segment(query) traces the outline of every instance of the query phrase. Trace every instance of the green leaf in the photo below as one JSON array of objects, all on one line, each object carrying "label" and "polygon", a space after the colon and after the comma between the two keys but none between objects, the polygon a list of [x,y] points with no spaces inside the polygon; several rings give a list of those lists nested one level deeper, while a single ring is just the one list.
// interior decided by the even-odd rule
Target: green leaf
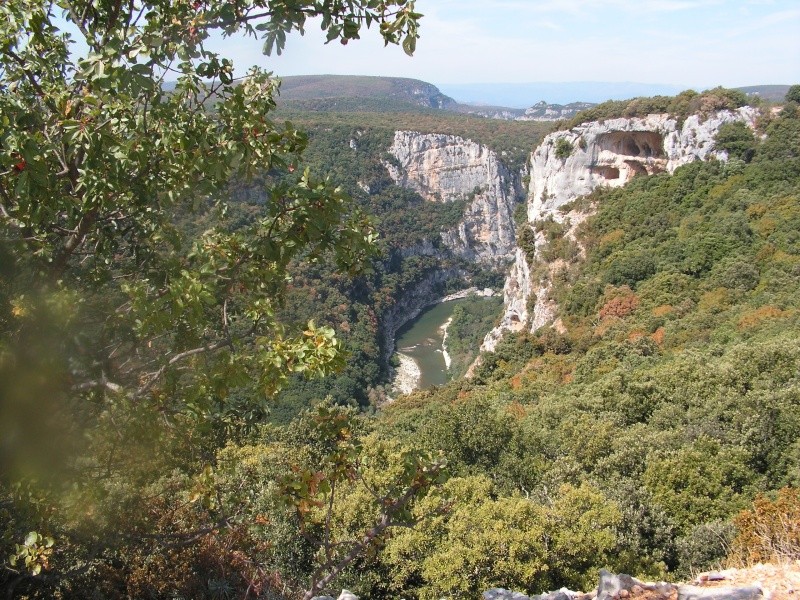
[{"label": "green leaf", "polygon": [[417,36],[410,34],[404,38],[402,45],[404,51],[407,55],[411,56],[415,53]]}]

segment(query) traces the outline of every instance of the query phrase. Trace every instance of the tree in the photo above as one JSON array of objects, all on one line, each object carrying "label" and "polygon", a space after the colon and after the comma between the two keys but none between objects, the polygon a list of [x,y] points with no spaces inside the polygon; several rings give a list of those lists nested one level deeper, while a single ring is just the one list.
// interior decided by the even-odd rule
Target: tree
[{"label": "tree", "polygon": [[794,102],[800,104],[800,85],[791,85],[787,91],[784,99],[788,102]]},{"label": "tree", "polygon": [[[12,315],[3,322],[6,340],[22,334],[27,319],[36,313],[31,293],[54,295],[102,289],[93,309],[115,321],[91,331],[93,339],[103,338],[105,352],[68,371],[78,389],[152,396],[176,370],[198,355],[218,355],[229,380],[231,364],[242,373],[260,371],[263,388],[272,393],[288,372],[328,369],[336,349],[330,332],[312,328],[296,338],[285,336],[270,315],[284,281],[287,262],[302,253],[313,259],[332,249],[341,267],[354,267],[365,257],[372,235],[369,226],[335,188],[304,173],[288,184],[274,174],[293,170],[306,137],[290,125],[278,126],[269,119],[278,83],[257,67],[235,81],[232,62],[204,48],[212,32],[262,34],[266,52],[282,50],[288,32],[302,30],[309,18],[320,17],[330,40],[358,39],[360,28],[377,22],[387,43],[401,40],[407,52],[413,51],[418,16],[407,1],[309,2],[252,0],[179,2],[52,2],[21,0],[3,5],[0,35],[2,88],[0,100],[0,194],[4,247],[14,265],[3,274]],[[210,199],[222,205],[227,182],[260,172],[273,173],[262,218],[247,231],[212,230],[190,240],[176,227],[175,213]],[[60,30],[55,15],[59,8],[79,31],[89,51],[84,58],[70,54],[70,35]],[[201,379],[212,381],[218,369],[212,367]],[[142,355],[143,348],[156,346],[158,353]]]},{"label": "tree", "polygon": [[[0,417],[3,422],[2,507],[12,506],[12,524],[3,534],[22,540],[27,526],[52,530],[52,510],[34,509],[50,493],[40,484],[21,494],[19,485],[67,468],[80,489],[106,465],[106,473],[118,472],[129,457],[121,440],[164,445],[152,431],[179,423],[191,441],[207,440],[209,430],[227,432],[257,423],[267,400],[292,373],[328,373],[344,362],[333,330],[310,323],[297,328],[275,319],[292,259],[318,260],[330,256],[342,269],[357,270],[373,250],[374,233],[369,222],[332,183],[295,171],[307,137],[288,123],[279,126],[270,119],[279,82],[258,67],[235,79],[233,62],[206,47],[212,34],[261,36],[266,54],[283,51],[287,35],[319,22],[329,41],[349,42],[374,23],[386,43],[401,44],[407,53],[414,53],[419,17],[412,0],[129,0],[13,0],[0,5]],[[224,223],[226,187],[259,174],[265,181],[263,210],[254,223],[236,230]],[[213,211],[212,228],[194,236],[189,225],[198,209]],[[236,393],[255,380],[262,396]],[[65,23],[75,32],[86,52],[78,52]],[[53,490],[65,482],[49,481]]]},{"label": "tree", "polygon": [[757,147],[757,143],[754,135],[751,129],[741,122],[734,122],[721,125],[715,137],[716,146],[720,149],[726,151],[730,157],[736,158],[748,162],[753,158]]}]

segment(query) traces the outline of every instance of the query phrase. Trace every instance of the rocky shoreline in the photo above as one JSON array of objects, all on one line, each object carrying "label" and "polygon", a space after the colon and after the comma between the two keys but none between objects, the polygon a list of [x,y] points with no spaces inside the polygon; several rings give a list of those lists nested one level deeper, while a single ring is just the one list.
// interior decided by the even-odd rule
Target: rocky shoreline
[{"label": "rocky shoreline", "polygon": [[446,344],[448,333],[448,329],[453,320],[451,316],[439,329],[441,330],[443,335],[442,340],[442,352],[444,360],[447,370],[449,370],[452,362],[451,358],[447,350]]},{"label": "rocky shoreline", "polygon": [[411,357],[400,352],[396,352],[401,364],[396,368],[392,382],[392,389],[393,393],[402,394],[408,394],[414,391],[419,386],[419,382],[421,378],[421,371],[416,361]]},{"label": "rocky shoreline", "polygon": [[440,304],[449,301],[466,298],[470,296],[489,297],[496,295],[492,288],[486,288],[480,289],[476,287],[470,287],[446,296],[433,304]]}]

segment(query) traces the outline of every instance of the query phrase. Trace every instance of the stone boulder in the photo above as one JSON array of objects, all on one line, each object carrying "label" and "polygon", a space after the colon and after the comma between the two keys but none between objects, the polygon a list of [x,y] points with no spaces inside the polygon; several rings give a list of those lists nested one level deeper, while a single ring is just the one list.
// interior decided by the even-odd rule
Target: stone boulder
[{"label": "stone boulder", "polygon": [[485,591],[481,597],[485,600],[530,600],[530,597],[520,592],[516,592],[501,588],[492,588],[492,589]]},{"label": "stone boulder", "polygon": [[335,599],[331,596],[326,595],[322,596],[316,596],[311,599],[314,600],[359,600],[357,596],[348,590],[347,589],[343,589],[337,599]]},{"label": "stone boulder", "polygon": [[534,595],[530,596],[520,592],[516,592],[501,588],[493,588],[483,593],[483,600],[572,600],[578,596],[578,594],[565,588],[560,589],[560,590],[539,595]]},{"label": "stone boulder", "polygon": [[678,600],[759,600],[763,595],[761,588],[755,586],[745,587],[713,587],[709,588],[687,585],[680,585],[678,588]]},{"label": "stone boulder", "polygon": [[628,575],[620,574],[613,574],[603,569],[600,573],[600,579],[596,600],[759,600],[763,598],[762,590],[758,587],[753,586],[741,587],[716,587],[706,588],[698,586],[684,585],[676,585],[662,582],[656,583],[646,583]]}]

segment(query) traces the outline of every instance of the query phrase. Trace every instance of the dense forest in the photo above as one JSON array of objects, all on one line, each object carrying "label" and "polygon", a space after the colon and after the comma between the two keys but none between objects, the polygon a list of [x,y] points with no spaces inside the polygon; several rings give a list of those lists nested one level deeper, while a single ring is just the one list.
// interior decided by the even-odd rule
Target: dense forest
[{"label": "dense forest", "polygon": [[[382,371],[376,322],[384,305],[437,263],[424,257],[392,258],[402,241],[428,239],[458,216],[459,205],[434,205],[390,184],[379,163],[390,130],[337,125],[312,131],[305,161],[338,177],[372,214],[385,240],[371,272],[351,280],[323,261],[313,265],[299,258],[280,316],[290,322],[321,318],[340,333],[350,357],[343,372],[323,379],[296,378],[269,407],[266,421],[236,435],[182,438],[169,427],[152,439],[172,440],[156,452],[161,477],[152,480],[150,469],[127,481],[106,482],[95,500],[93,532],[60,521],[47,521],[59,543],[45,553],[53,573],[62,568],[70,577],[28,590],[79,596],[91,590],[146,596],[224,597],[257,582],[261,589],[286,590],[309,580],[317,564],[318,535],[339,541],[351,540],[381,513],[375,498],[391,498],[412,451],[447,460],[431,491],[418,499],[404,518],[416,526],[396,529],[352,562],[338,580],[365,597],[473,597],[496,585],[537,592],[564,586],[588,589],[601,566],[652,578],[678,578],[725,560],[769,559],[774,549],[762,528],[799,509],[793,486],[800,484],[800,420],[798,323],[800,287],[800,111],[792,104],[763,124],[763,140],[748,130],[722,131],[718,143],[730,145],[731,161],[688,164],[674,173],[634,179],[625,189],[600,189],[570,206],[594,212],[570,243],[549,223],[551,244],[533,258],[534,266],[558,258],[567,259],[554,291],[566,332],[550,329],[507,336],[494,353],[486,354],[473,378],[406,396],[376,412]],[[349,475],[302,483],[311,499],[299,505],[284,501],[293,473],[346,463]],[[474,347],[488,322],[481,306],[455,320],[452,333]],[[229,216],[244,226],[260,208],[252,187],[236,187]],[[774,504],[763,500],[759,512],[744,512],[758,496],[785,488]],[[146,484],[151,499],[145,512],[131,487]],[[181,536],[210,526],[214,532],[189,545]],[[129,530],[132,536],[109,546],[103,536]],[[354,161],[348,140],[357,138],[362,160]],[[333,441],[320,436],[319,423],[334,428]],[[373,193],[359,195],[358,181],[368,181]],[[13,531],[23,527],[20,513],[8,521]]]},{"label": "dense forest", "polygon": [[[436,291],[500,285],[504,273],[459,260],[439,246],[439,233],[459,220],[465,203],[435,204],[393,184],[382,163],[394,129],[451,132],[489,145],[514,168],[523,168],[546,126],[421,112],[332,111],[324,103],[275,111],[276,82],[258,69],[236,82],[230,62],[202,47],[210,29],[245,29],[258,1],[234,9],[228,1],[153,4],[144,22],[120,4],[113,18],[95,2],[76,0],[70,19],[82,28],[93,52],[76,60],[49,11],[37,3],[4,3],[0,25],[0,393],[0,585],[8,598],[305,598],[346,586],[364,598],[473,598],[494,585],[535,593],[564,586],[590,590],[601,567],[649,578],[679,579],[703,567],[798,557],[800,494],[800,88],[793,87],[783,107],[764,111],[756,132],[738,124],[721,128],[716,140],[730,160],[688,164],[670,174],[636,177],[623,189],[599,189],[568,207],[590,214],[570,240],[555,221],[531,224],[549,243],[525,248],[534,274],[558,262],[553,293],[561,326],[509,335],[464,378],[388,401],[382,318],[432,272],[446,273]],[[332,40],[356,40],[362,24],[380,22],[379,36],[413,54],[419,16],[411,2],[356,0],[334,10],[329,3],[299,2],[271,16],[260,31],[268,50],[284,48],[287,35],[318,15]],[[667,110],[678,117],[742,104],[741,93],[720,90],[600,105],[582,117],[604,119]],[[449,341],[458,375],[472,363],[480,337],[494,323],[496,303],[465,303],[454,312]],[[180,64],[178,82],[166,89],[163,73]]]}]

